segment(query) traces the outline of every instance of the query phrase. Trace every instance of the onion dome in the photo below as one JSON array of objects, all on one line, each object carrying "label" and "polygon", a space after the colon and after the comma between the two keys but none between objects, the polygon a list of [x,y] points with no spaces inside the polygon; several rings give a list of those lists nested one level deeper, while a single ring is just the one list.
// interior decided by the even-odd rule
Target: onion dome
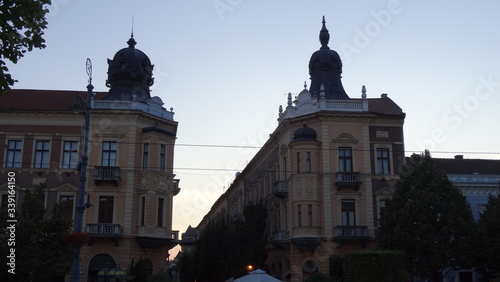
[{"label": "onion dome", "polygon": [[316,141],[317,134],[315,130],[309,127],[305,124],[304,123],[303,127],[299,128],[294,132],[294,136],[293,140],[294,142],[298,142],[303,141],[301,142],[308,141]]},{"label": "onion dome", "polygon": [[324,86],[325,96],[328,99],[349,99],[349,97],[346,93],[342,85],[341,79],[342,67],[342,63],[339,55],[336,51],[332,50],[328,47],[330,36],[325,24],[325,19],[323,16],[322,27],[319,37],[320,42],[322,46],[319,50],[313,53],[309,62],[309,72],[311,80],[310,90],[309,91],[312,96],[320,96],[321,86]]},{"label": "onion dome", "polygon": [[115,54],[112,60],[108,59],[108,78],[105,85],[110,88],[108,95],[103,99],[108,100],[115,100],[130,101],[135,100],[143,102],[151,98],[150,93],[150,86],[152,86],[154,82],[152,75],[153,67],[149,58],[145,53],[135,48],[136,42],[134,39],[132,34],[130,39],[127,42],[129,46],[120,50]]}]

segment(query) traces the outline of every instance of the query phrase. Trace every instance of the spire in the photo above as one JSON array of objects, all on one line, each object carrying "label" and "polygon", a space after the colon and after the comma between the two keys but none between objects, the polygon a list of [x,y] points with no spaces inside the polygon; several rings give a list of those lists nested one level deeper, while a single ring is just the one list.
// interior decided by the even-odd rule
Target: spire
[{"label": "spire", "polygon": [[319,35],[319,39],[322,46],[320,49],[330,49],[328,46],[330,36],[325,24],[326,24],[325,17],[323,16],[322,24],[322,28]]},{"label": "spire", "polygon": [[134,27],[134,15],[132,15],[132,20],[131,33],[131,37],[127,42],[129,46],[129,48],[134,48],[137,43],[136,42],[134,38],[133,39]]}]

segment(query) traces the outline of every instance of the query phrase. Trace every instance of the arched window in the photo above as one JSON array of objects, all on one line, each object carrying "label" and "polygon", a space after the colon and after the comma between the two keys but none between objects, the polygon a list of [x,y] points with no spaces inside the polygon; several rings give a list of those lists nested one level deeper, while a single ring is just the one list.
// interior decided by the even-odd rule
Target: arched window
[{"label": "arched window", "polygon": [[92,282],[96,281],[97,275],[101,270],[105,268],[110,269],[116,268],[117,266],[115,260],[110,255],[106,254],[98,254],[92,258],[89,264],[88,271],[87,280],[88,282]]}]

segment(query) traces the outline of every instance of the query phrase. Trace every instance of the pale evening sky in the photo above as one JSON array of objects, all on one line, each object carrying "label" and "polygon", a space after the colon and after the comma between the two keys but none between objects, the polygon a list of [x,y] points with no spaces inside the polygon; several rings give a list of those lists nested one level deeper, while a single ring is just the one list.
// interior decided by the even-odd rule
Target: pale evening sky
[{"label": "pale evening sky", "polygon": [[427,0],[298,1],[200,0],[152,0],[146,1],[114,0],[100,1],[52,0],[45,37],[47,48],[29,53],[16,65],[9,65],[12,74],[18,81],[14,89],[31,89],[86,90],[87,78],[85,67],[86,58],[92,59],[94,91],[106,91],[107,58],[112,58],[117,51],[125,47],[133,26],[136,48],[146,53],[154,65],[155,82],[151,95],[161,97],[167,109],[174,107],[175,120],[179,122],[174,171],[183,189],[174,199],[173,229],[184,232],[188,225],[196,226],[233,179],[236,171],[242,170],[277,125],[278,107],[286,104],[286,94],[301,92],[305,80],[309,85],[308,62],[311,54],[321,47],[318,38],[323,14],[330,33],[330,48],[338,52],[343,62],[343,85],[350,98],[360,98],[362,85],[366,85],[368,97],[374,98],[385,92],[405,111],[405,147],[407,155],[429,149],[434,157],[450,157],[461,153],[466,158],[487,158],[500,159],[500,92],[500,16],[500,2],[495,0],[472,1],[460,0],[431,1]]}]

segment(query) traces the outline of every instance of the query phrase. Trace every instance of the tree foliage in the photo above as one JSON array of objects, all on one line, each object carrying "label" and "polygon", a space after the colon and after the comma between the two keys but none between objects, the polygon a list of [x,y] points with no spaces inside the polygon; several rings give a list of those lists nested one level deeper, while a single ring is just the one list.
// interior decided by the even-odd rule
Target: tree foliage
[{"label": "tree foliage", "polygon": [[500,273],[500,195],[495,197],[490,195],[484,211],[480,214],[480,218],[478,224],[478,237],[475,241],[477,244],[474,249],[476,250],[475,261],[476,267],[484,273]]},{"label": "tree foliage", "polygon": [[[68,274],[71,268],[72,248],[71,244],[65,240],[64,235],[71,232],[72,220],[65,217],[64,211],[61,205],[57,204],[52,208],[52,215],[48,217],[47,212],[44,206],[44,185],[40,185],[32,191],[27,190],[23,200],[22,206],[18,215],[18,220],[16,228],[15,247],[16,266],[15,275],[11,275],[6,271],[2,271],[1,281],[56,281],[57,277],[61,278]],[[2,246],[5,242],[1,242]]]},{"label": "tree foliage", "polygon": [[200,234],[194,254],[195,277],[196,281],[204,281],[208,282],[217,281],[224,281],[232,277],[236,278],[246,274],[245,266],[250,264],[257,268],[265,264],[266,252],[265,248],[266,244],[265,232],[267,215],[266,209],[262,205],[258,204],[256,205],[250,205],[244,208],[244,220],[230,221],[226,214],[222,213],[213,219],[209,221]]},{"label": "tree foliage", "polygon": [[5,59],[15,64],[26,52],[31,51],[35,48],[46,48],[45,41],[42,37],[47,26],[46,15],[49,12],[47,6],[51,4],[51,0],[3,0],[0,4],[0,95],[9,90],[12,85],[16,82],[8,72]]},{"label": "tree foliage", "polygon": [[408,159],[401,173],[401,178],[397,184],[397,188],[391,200],[387,201],[386,206],[381,212],[380,224],[377,235],[378,248],[404,251],[407,261],[408,271],[412,272],[417,276],[432,281],[441,281],[446,272],[465,264],[470,254],[470,244],[475,226],[471,209],[465,198],[447,177],[445,173],[435,167],[429,152],[418,155],[414,154]]}]

